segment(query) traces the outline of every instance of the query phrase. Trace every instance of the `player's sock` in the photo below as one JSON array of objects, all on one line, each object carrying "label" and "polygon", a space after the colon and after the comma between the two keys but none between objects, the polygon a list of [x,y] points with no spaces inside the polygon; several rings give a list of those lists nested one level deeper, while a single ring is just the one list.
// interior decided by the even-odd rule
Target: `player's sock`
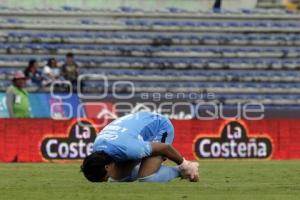
[{"label": "player's sock", "polygon": [[161,165],[160,169],[155,173],[151,175],[145,177],[139,178],[138,177],[138,181],[143,182],[168,182],[176,178],[181,176],[180,171],[177,166],[173,167]]}]

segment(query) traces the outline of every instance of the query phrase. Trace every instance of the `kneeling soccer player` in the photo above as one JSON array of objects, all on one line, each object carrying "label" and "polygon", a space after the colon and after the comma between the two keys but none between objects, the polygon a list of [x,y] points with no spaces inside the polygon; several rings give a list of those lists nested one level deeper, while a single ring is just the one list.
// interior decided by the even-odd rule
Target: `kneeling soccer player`
[{"label": "kneeling soccer player", "polygon": [[[95,141],[93,147],[93,153],[84,159],[81,169],[88,180],[92,182],[114,181],[119,182],[129,182],[137,180],[141,182],[167,182],[178,177],[186,178],[193,182],[199,181],[198,172],[198,163],[185,160],[175,148],[171,145],[174,138],[174,129],[169,119],[159,114],[148,112],[139,112],[124,116],[110,123],[100,132]],[[161,165],[165,157],[175,162],[178,166],[173,167]]]}]

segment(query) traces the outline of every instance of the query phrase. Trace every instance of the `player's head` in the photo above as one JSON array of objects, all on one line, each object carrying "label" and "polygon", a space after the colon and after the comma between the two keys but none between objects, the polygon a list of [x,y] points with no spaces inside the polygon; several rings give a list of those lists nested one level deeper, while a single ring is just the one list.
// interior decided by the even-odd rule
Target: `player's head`
[{"label": "player's head", "polygon": [[107,166],[113,163],[113,159],[103,151],[98,151],[100,152],[95,152],[91,154],[85,158],[82,165],[81,166],[81,170],[84,174],[84,175],[89,181],[94,182],[102,182],[107,180],[108,176],[107,177],[107,172],[106,170]]}]

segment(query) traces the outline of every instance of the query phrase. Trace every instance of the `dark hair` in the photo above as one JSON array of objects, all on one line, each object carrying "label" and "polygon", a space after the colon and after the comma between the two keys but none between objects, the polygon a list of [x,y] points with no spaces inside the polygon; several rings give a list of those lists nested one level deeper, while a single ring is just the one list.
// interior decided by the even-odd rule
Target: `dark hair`
[{"label": "dark hair", "polygon": [[34,64],[35,63],[38,61],[34,59],[30,59],[28,63],[28,68],[32,67]]},{"label": "dark hair", "polygon": [[66,54],[66,57],[70,57],[73,58],[74,56],[74,54],[70,52]]},{"label": "dark hair", "polygon": [[47,62],[47,64],[50,68],[51,67],[51,63],[52,61],[56,61],[56,59],[54,58],[49,58]]},{"label": "dark hair", "polygon": [[86,178],[90,181],[93,182],[101,182],[106,175],[105,165],[109,164],[113,162],[113,159],[107,154],[103,151],[99,151],[93,153],[88,156],[83,160],[83,164],[81,166],[81,170]]},{"label": "dark hair", "polygon": [[28,63],[28,65],[24,71],[25,76],[28,78],[32,67],[33,67],[34,63],[35,63],[38,61],[34,59],[30,59]]}]

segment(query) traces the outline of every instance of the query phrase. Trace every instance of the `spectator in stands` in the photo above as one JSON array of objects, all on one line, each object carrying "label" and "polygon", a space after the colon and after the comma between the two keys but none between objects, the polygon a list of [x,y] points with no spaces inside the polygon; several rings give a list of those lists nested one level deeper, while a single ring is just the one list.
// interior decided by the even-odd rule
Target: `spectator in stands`
[{"label": "spectator in stands", "polygon": [[285,5],[287,10],[290,11],[295,12],[295,11],[299,10],[300,6],[300,1],[298,0],[283,0],[283,5]]},{"label": "spectator in stands", "polygon": [[59,75],[61,74],[60,69],[57,64],[57,62],[55,58],[50,58],[48,61],[46,66],[44,66],[43,71],[44,76],[46,80],[45,83],[46,86],[49,86],[53,81],[62,80],[62,77]]},{"label": "spectator in stands", "polygon": [[65,79],[71,82],[73,86],[73,90],[76,90],[77,84],[77,80],[79,73],[78,65],[76,63],[74,59],[74,54],[72,53],[67,53],[66,56],[66,61],[64,65],[62,67],[62,74]]},{"label": "spectator in stands", "polygon": [[38,62],[34,59],[33,59],[29,61],[28,66],[25,70],[24,73],[27,79],[30,80],[30,84],[29,85],[39,86],[40,87],[45,85],[45,77],[43,77],[43,74],[39,71],[38,66],[39,68]]},{"label": "spectator in stands", "polygon": [[223,0],[215,0],[215,2],[213,6],[213,11],[216,12],[220,12],[221,11],[222,1]]},{"label": "spectator in stands", "polygon": [[6,94],[6,104],[8,109],[9,115],[12,118],[29,118],[31,114],[30,113],[30,108],[29,97],[28,93],[24,88],[26,85],[26,78],[23,72],[21,71],[17,71],[14,76],[12,81],[12,85],[7,89]]}]

